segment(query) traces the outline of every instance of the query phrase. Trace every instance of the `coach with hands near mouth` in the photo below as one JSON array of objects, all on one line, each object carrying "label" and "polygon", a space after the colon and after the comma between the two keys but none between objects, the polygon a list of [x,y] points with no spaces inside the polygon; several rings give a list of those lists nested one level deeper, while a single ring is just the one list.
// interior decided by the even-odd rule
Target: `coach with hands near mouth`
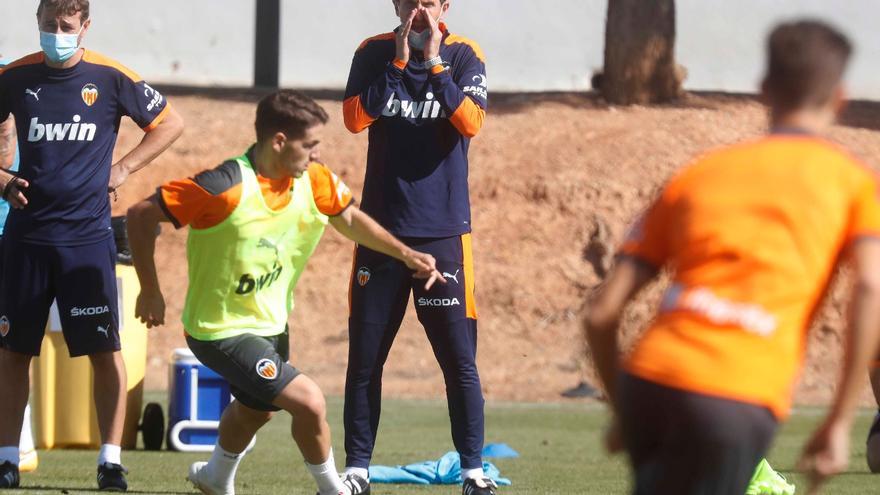
[{"label": "coach with hands near mouth", "polygon": [[483,125],[488,94],[483,52],[475,42],[449,32],[440,18],[450,9],[450,0],[394,0],[394,8],[400,24],[396,30],[364,40],[354,55],[344,102],[344,122],[353,134],[369,128],[369,144],[362,209],[410,247],[433,255],[447,283],[427,290],[412,282],[410,271],[400,262],[362,246],[357,247],[351,282],[349,332],[350,341],[344,412],[346,460],[345,478],[355,494],[369,493],[368,469],[376,441],[381,407],[382,370],[412,293],[413,303],[444,376],[453,442],[460,455],[465,495],[494,495],[496,485],[483,474],[481,455],[484,431],[483,398],[476,364],[477,324],[471,244],[471,220],[468,186],[468,147]]}]

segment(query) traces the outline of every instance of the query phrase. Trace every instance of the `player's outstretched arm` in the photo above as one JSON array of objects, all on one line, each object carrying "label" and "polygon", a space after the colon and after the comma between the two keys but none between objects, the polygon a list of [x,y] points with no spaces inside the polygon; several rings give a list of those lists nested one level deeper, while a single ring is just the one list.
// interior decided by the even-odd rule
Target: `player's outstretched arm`
[{"label": "player's outstretched arm", "polygon": [[111,167],[111,173],[109,187],[111,191],[121,186],[130,174],[146,166],[164,151],[182,134],[184,127],[184,120],[174,108],[169,106],[167,109],[168,113],[156,128],[146,133],[138,145]]},{"label": "player's outstretched arm", "polygon": [[605,438],[607,451],[613,453],[623,448],[617,417],[616,379],[619,368],[618,328],[621,316],[627,304],[658,272],[655,268],[640,260],[630,257],[621,257],[604,282],[587,303],[583,323],[586,338],[592,352],[593,360],[613,414],[612,421]]},{"label": "player's outstretched arm", "polygon": [[619,258],[617,263],[602,286],[597,289],[586,305],[583,326],[589,346],[592,351],[594,362],[611,406],[616,409],[616,377],[618,369],[618,352],[617,337],[620,318],[627,304],[658,272],[655,268],[636,258],[623,256]]},{"label": "player's outstretched arm", "polygon": [[849,459],[849,436],[860,393],[864,385],[865,371],[876,355],[880,341],[880,238],[864,238],[855,242],[851,250],[856,272],[849,319],[849,330],[846,337],[841,377],[829,414],[805,447],[798,467],[809,475],[811,485],[809,493],[813,493],[828,477],[845,470]]},{"label": "player's outstretched arm", "polygon": [[164,324],[165,308],[164,298],[161,292],[154,258],[155,244],[160,222],[171,222],[160,206],[157,199],[153,196],[134,205],[127,211],[127,228],[133,262],[140,284],[140,291],[136,303],[135,316],[150,328]]},{"label": "player's outstretched arm", "polygon": [[375,251],[391,256],[404,262],[414,273],[415,278],[426,279],[425,289],[429,289],[435,282],[446,283],[445,279],[436,268],[436,261],[431,255],[413,250],[397,239],[374,220],[352,204],[338,215],[331,217],[329,221],[337,231],[357,243]]}]

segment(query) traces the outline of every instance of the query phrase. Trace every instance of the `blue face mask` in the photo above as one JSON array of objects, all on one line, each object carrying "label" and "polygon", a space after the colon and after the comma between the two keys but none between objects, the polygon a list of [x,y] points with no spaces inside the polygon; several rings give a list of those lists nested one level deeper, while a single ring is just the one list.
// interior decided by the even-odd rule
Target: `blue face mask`
[{"label": "blue face mask", "polygon": [[47,58],[54,63],[61,63],[69,59],[75,54],[79,47],[78,39],[82,29],[77,34],[68,34],[64,33],[60,34],[51,33],[40,31],[40,45]]},{"label": "blue face mask", "polygon": [[413,31],[408,32],[408,41],[410,46],[418,50],[424,49],[426,44],[432,33],[429,27],[425,29],[420,34]]}]

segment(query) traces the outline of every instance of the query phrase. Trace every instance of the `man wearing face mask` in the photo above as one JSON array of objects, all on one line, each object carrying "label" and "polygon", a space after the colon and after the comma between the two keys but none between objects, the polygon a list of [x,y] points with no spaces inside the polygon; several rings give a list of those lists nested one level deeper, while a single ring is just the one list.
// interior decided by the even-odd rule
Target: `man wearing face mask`
[{"label": "man wearing face mask", "polygon": [[476,363],[477,327],[470,231],[471,223],[467,177],[469,142],[482,129],[488,94],[483,52],[475,42],[450,32],[440,18],[450,9],[450,0],[392,0],[401,24],[395,31],[364,40],[354,55],[344,102],[344,122],[353,134],[369,128],[369,145],[362,208],[412,248],[432,254],[448,283],[427,291],[412,283],[408,270],[398,261],[358,245],[351,280],[349,332],[350,341],[344,412],[346,460],[345,477],[356,493],[369,493],[368,469],[375,443],[380,413],[382,369],[412,293],[417,313],[444,375],[454,444],[461,457],[464,494],[494,494],[495,484],[483,475],[481,455],[484,434],[483,399]]},{"label": "man wearing face mask", "polygon": [[[119,453],[125,412],[126,376],[120,350],[114,243],[111,227],[108,189],[114,193],[130,174],[149,164],[182,133],[183,121],[160,94],[122,65],[81,46],[90,25],[88,0],[40,0],[36,13],[42,51],[22,58],[0,70],[0,122],[14,115],[21,161],[18,176],[0,170],[0,190],[12,209],[6,222],[0,267],[0,403],[0,489],[19,486],[18,453],[19,431],[29,392],[28,366],[32,357],[38,355],[51,302],[57,299],[64,336],[71,356],[88,355],[94,370],[94,395],[102,445],[98,458],[97,481],[100,490],[126,491],[127,484]],[[146,132],[142,141],[111,167],[111,161],[121,117],[128,116]]]}]

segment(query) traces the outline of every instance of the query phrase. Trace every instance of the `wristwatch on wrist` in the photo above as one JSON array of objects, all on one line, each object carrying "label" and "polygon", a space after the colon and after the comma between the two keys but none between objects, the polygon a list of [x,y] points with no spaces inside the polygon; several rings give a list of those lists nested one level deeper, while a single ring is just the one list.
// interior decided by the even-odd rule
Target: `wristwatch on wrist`
[{"label": "wristwatch on wrist", "polygon": [[442,60],[440,56],[439,55],[435,57],[427,60],[423,63],[424,68],[426,69],[430,69],[438,65],[442,65]]}]

